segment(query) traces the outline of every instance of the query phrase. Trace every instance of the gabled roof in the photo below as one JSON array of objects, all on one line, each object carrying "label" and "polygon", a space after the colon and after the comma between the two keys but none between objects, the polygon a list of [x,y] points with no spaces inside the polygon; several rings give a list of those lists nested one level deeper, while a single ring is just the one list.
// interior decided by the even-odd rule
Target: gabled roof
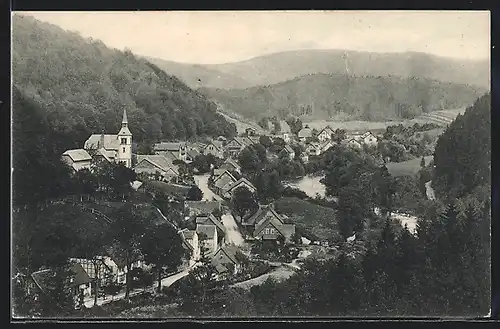
[{"label": "gabled roof", "polygon": [[239,164],[234,160],[232,158],[228,158],[223,164],[223,165],[227,165],[226,164],[231,166],[234,167],[234,168],[239,170],[241,168]]},{"label": "gabled roof", "polygon": [[322,133],[324,131],[331,131],[333,134],[334,130],[328,125],[327,126],[320,130],[320,133],[319,131],[318,135]]},{"label": "gabled roof", "polygon": [[222,143],[218,141],[211,141],[210,143],[204,146],[204,149],[207,149],[210,145],[214,146],[217,150],[217,151],[221,151],[222,147]]},{"label": "gabled roof", "polygon": [[312,136],[312,129],[308,128],[304,128],[300,130],[298,134],[298,137],[303,138],[313,137]]},{"label": "gabled roof", "polygon": [[[52,281],[56,273],[53,269],[46,269],[40,271],[34,272],[31,276],[36,285],[44,292],[46,292],[53,289],[52,285]],[[73,282],[70,284],[73,286],[78,286],[82,284],[86,284],[92,281],[88,274],[87,274],[80,263],[74,263],[68,266],[68,270],[70,270],[72,274]]]},{"label": "gabled roof", "polygon": [[282,151],[283,151],[283,150],[288,152],[289,153],[293,153],[295,152],[291,146],[287,144],[286,144]]},{"label": "gabled roof", "polygon": [[371,135],[371,136],[376,137],[371,131],[368,131],[366,132],[362,135],[361,136],[362,140],[363,139]]},{"label": "gabled roof", "polygon": [[237,181],[237,179],[231,174],[229,170],[225,170],[224,173],[223,173],[214,179],[214,184],[225,174],[229,175],[232,179],[232,180]]},{"label": "gabled roof", "polygon": [[196,234],[197,236],[197,233],[195,232],[197,231],[184,229],[179,232],[183,241],[183,243],[188,249],[193,250],[194,250],[194,247],[189,240],[193,240]]},{"label": "gabled roof", "polygon": [[179,151],[181,148],[186,146],[186,143],[182,142],[162,142],[154,144],[154,147],[153,147],[155,151]]},{"label": "gabled roof", "polygon": [[[273,217],[265,217],[265,214],[267,213],[264,213],[259,220],[255,222],[255,229],[254,233],[255,235],[259,233],[269,222],[272,218]],[[285,224],[284,223],[280,215],[271,207],[269,207],[268,210],[269,211],[273,214],[275,218],[277,218],[281,225]]]},{"label": "gabled roof", "polygon": [[236,255],[238,251],[238,248],[234,245],[225,245],[217,250],[215,253],[213,258],[215,262],[218,262],[217,253],[222,253],[227,256],[227,257],[234,265],[239,264]]},{"label": "gabled roof", "polygon": [[[103,148],[107,150],[118,150],[119,146],[119,143],[118,136],[114,134],[93,134],[85,141],[84,145],[84,149],[88,150],[91,149],[96,149]],[[102,145],[101,141],[101,137],[103,137],[104,141],[104,145]]]},{"label": "gabled roof", "polygon": [[214,238],[216,235],[217,228],[215,225],[209,224],[211,225],[203,224],[197,224],[196,227],[196,231],[198,235],[203,234],[209,239],[214,239]]},{"label": "gabled roof", "polygon": [[137,155],[137,163],[134,168],[144,161],[146,161],[150,163],[159,169],[164,171],[166,172],[170,170],[168,169],[172,169],[175,174],[178,174],[178,170],[177,166],[173,165],[172,161],[170,159],[163,155]]},{"label": "gabled roof", "polygon": [[213,172],[213,176],[217,177],[224,173],[224,172],[228,170],[226,169],[214,169]]},{"label": "gabled roof", "polygon": [[280,127],[281,129],[280,133],[290,133],[291,131],[290,127],[286,121],[284,120],[282,120],[278,123],[280,123]]},{"label": "gabled roof", "polygon": [[103,148],[101,148],[97,150],[97,155],[99,155],[105,158],[108,162],[112,162],[116,155],[114,150],[107,150]]},{"label": "gabled roof", "polygon": [[229,186],[226,191],[230,191],[235,188],[242,184],[245,184],[249,186],[254,189],[255,189],[254,185],[249,181],[245,178],[243,177]]},{"label": "gabled roof", "polygon": [[262,205],[255,213],[245,219],[244,218],[244,223],[248,225],[254,225],[258,224],[263,221],[263,220],[265,216],[269,211],[271,212],[282,221],[280,215],[276,213],[276,211],[272,208],[275,208],[271,205]]},{"label": "gabled roof", "polygon": [[231,143],[233,140],[237,142],[242,148],[254,144],[254,142],[250,139],[248,137],[242,136],[244,137],[235,137],[227,144]]},{"label": "gabled roof", "polygon": [[83,161],[90,161],[92,158],[88,152],[84,149],[71,149],[73,150],[68,150],[63,153],[63,155],[69,156],[74,162]]},{"label": "gabled roof", "polygon": [[226,230],[224,225],[212,214],[207,214],[209,215],[205,215],[197,216],[195,222],[196,220],[196,224],[205,225],[214,225],[220,230],[223,232]]},{"label": "gabled roof", "polygon": [[188,149],[186,153],[192,158],[194,159],[196,156],[200,155],[200,151],[199,153],[198,150],[194,149]]}]

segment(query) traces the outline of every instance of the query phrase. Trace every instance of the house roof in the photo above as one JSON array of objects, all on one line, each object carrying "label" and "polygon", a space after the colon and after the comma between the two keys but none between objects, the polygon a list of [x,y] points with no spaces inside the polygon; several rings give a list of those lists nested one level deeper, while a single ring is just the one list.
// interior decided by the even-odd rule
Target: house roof
[{"label": "house roof", "polygon": [[232,180],[236,182],[237,180],[230,172],[229,170],[225,170],[222,174],[215,178],[214,181],[214,185],[224,174],[225,173],[227,173],[232,179]]},{"label": "house roof", "polygon": [[198,235],[202,234],[206,235],[208,239],[214,239],[214,238],[216,235],[217,228],[215,225],[209,224],[197,224],[196,227],[196,231]]},{"label": "house roof", "polygon": [[183,147],[187,145],[183,142],[161,142],[159,143],[155,143],[153,148],[154,148],[155,151],[179,151],[181,147]]},{"label": "house roof", "polygon": [[[266,212],[260,217],[258,221],[255,222],[255,229],[254,234],[258,234],[270,221],[273,218],[271,217],[266,217],[264,216],[268,213]],[[284,223],[280,215],[272,208],[268,208],[268,212],[269,211],[278,219],[282,226]]]},{"label": "house roof", "polygon": [[318,135],[322,133],[324,131],[328,131],[326,132],[330,131],[332,134],[334,131],[328,124],[327,126],[320,130],[320,133],[319,131]]},{"label": "house roof", "polygon": [[[111,246],[107,248],[107,254],[110,258],[119,268],[123,268],[126,267],[126,261],[124,253],[117,247],[115,246]],[[141,253],[137,250],[132,253],[132,262],[138,261],[139,260],[143,257]]]},{"label": "house roof", "polygon": [[217,254],[221,253],[225,254],[230,261],[234,264],[239,264],[236,255],[238,251],[238,248],[234,245],[226,245],[218,249],[214,255],[213,259],[216,263],[220,262],[217,256]]},{"label": "house roof", "polygon": [[213,176],[217,176],[216,177],[221,175],[222,174],[226,171],[228,170],[226,169],[214,169],[213,174]]},{"label": "house roof", "polygon": [[298,137],[303,138],[313,137],[312,136],[312,129],[308,128],[304,128],[300,130],[298,134]]},{"label": "house roof", "polygon": [[371,131],[367,131],[369,132],[366,132],[362,135],[361,136],[362,139],[367,138],[365,137],[371,136],[376,137]]},{"label": "house roof", "polygon": [[234,140],[238,143],[243,147],[245,147],[254,144],[254,142],[250,139],[248,137],[242,136],[244,137],[234,137],[233,140]]},{"label": "house roof", "polygon": [[212,213],[215,209],[220,209],[221,205],[219,201],[184,201],[185,207],[192,209],[197,210],[201,212],[201,214],[208,214]]},{"label": "house roof", "polygon": [[200,152],[198,150],[194,149],[189,149],[188,151],[187,149],[187,153],[191,158],[195,159],[194,158],[200,154]]},{"label": "house roof", "polygon": [[204,146],[204,149],[208,148],[211,144],[212,145],[219,151],[222,149],[222,142],[218,141],[211,141],[210,143]]},{"label": "house roof", "polygon": [[282,120],[278,123],[280,123],[281,133],[290,133],[291,131],[290,127],[286,121]]},{"label": "house roof", "polygon": [[116,155],[114,150],[107,150],[103,148],[101,148],[97,150],[97,155],[101,155],[102,156],[109,162],[110,162],[115,158],[115,154]]},{"label": "house roof", "polygon": [[69,156],[74,162],[81,161],[90,161],[92,158],[88,152],[84,149],[71,149],[73,150],[68,150],[63,153],[63,155]]},{"label": "house roof", "polygon": [[222,164],[225,165],[229,165],[235,168],[235,169],[239,169],[241,168],[237,162],[230,158],[229,158]]},{"label": "house roof", "polygon": [[[31,276],[36,285],[44,292],[46,292],[53,289],[52,284],[53,279],[56,274],[53,269],[47,269],[38,271],[31,274]],[[79,263],[74,263],[68,266],[68,270],[71,270],[73,280],[75,280],[70,284],[73,286],[78,286],[82,284],[86,284],[91,282],[92,280]]]},{"label": "house roof", "polygon": [[197,216],[195,222],[196,220],[196,224],[205,225],[214,225],[220,230],[223,232],[226,230],[224,225],[212,214],[208,214],[208,215]]},{"label": "house roof", "polygon": [[255,188],[253,184],[245,178],[243,177],[237,181],[230,185],[227,189],[227,191],[231,191],[233,189],[238,187],[239,185],[244,184],[248,185],[249,186],[255,190]]},{"label": "house roof", "polygon": [[178,171],[178,167],[175,165],[173,165],[172,161],[167,157],[163,155],[137,155],[137,163],[135,167],[134,168],[138,166],[141,162],[146,161],[152,164],[159,169],[164,171],[168,171],[169,169],[173,169],[173,170],[177,175]]},{"label": "house roof", "polygon": [[284,148],[282,149],[285,150],[289,153],[293,153],[295,152],[291,146],[287,144],[286,144]]},{"label": "house roof", "polygon": [[184,229],[185,230],[183,230],[179,232],[183,241],[184,244],[188,249],[193,250],[194,250],[194,246],[192,244],[189,240],[193,240],[196,234],[198,234],[195,232],[197,231]]},{"label": "house roof", "polygon": [[248,225],[254,225],[258,224],[263,221],[264,218],[266,214],[270,211],[274,213],[277,217],[281,219],[280,217],[273,208],[275,208],[271,205],[262,205],[257,211],[245,219],[244,218],[244,223]]},{"label": "house roof", "polygon": [[[103,148],[107,150],[118,150],[119,147],[119,143],[118,136],[114,134],[93,134],[85,141],[84,145],[84,149],[88,150],[91,149],[96,149]],[[101,145],[101,137],[104,137],[104,145]]]}]

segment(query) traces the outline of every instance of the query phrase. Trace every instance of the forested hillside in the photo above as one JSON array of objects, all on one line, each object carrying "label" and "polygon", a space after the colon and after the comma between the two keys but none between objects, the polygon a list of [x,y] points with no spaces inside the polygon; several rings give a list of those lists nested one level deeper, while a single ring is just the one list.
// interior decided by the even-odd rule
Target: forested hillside
[{"label": "forested hillside", "polygon": [[136,57],[129,51],[124,52],[108,48],[100,41],[84,38],[73,32],[68,32],[56,26],[38,21],[28,16],[13,15],[12,60],[13,82],[20,92],[40,104],[47,112],[47,123],[53,129],[74,137],[75,147],[80,145],[92,133],[100,133],[103,129],[108,132],[118,132],[123,110],[127,110],[131,130],[136,141],[150,140],[191,138],[200,135],[221,135],[232,136],[236,131],[236,127],[228,122],[216,112],[216,105],[197,92],[191,89],[178,79],[165,73],[154,65]]},{"label": "forested hillside", "polygon": [[340,74],[312,74],[274,85],[231,90],[219,89],[199,89],[205,94],[223,104],[225,108],[239,114],[256,119],[264,116],[268,117],[276,115],[284,118],[290,115],[301,115],[309,119],[360,119],[370,121],[390,119],[410,119],[427,112],[448,108],[456,108],[470,105],[486,91],[480,88],[425,79],[376,76],[348,76]]},{"label": "forested hillside", "polygon": [[434,159],[435,169],[435,177],[433,181],[433,186],[442,197],[449,198],[461,197],[474,192],[474,189],[481,188],[489,193],[491,182],[491,120],[490,116],[491,100],[491,94],[488,93],[477,100],[474,105],[466,109],[465,113],[457,117],[440,137],[436,146]]}]

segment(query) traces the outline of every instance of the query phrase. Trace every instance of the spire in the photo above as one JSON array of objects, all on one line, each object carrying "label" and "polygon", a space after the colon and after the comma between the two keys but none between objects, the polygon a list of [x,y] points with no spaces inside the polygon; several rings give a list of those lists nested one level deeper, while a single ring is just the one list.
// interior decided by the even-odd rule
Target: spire
[{"label": "spire", "polygon": [[104,132],[104,128],[101,133],[100,140],[100,142],[98,144],[98,148],[104,148],[105,146],[105,144],[104,139],[105,141]]},{"label": "spire", "polygon": [[127,124],[128,124],[128,120],[127,118],[126,111],[125,108],[123,112],[122,125]]}]

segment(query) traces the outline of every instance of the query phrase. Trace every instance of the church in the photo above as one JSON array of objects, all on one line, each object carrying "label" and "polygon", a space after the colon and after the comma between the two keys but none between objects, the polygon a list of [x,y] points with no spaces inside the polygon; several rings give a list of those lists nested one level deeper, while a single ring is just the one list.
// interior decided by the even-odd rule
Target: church
[{"label": "church", "polygon": [[75,170],[86,168],[90,169],[91,165],[92,159],[97,157],[102,158],[110,162],[121,163],[125,165],[128,169],[132,167],[132,134],[128,127],[128,121],[126,112],[124,109],[120,132],[119,130],[118,134],[93,134],[85,141],[83,149],[75,149],[64,152],[62,156],[63,161],[73,168]]}]

